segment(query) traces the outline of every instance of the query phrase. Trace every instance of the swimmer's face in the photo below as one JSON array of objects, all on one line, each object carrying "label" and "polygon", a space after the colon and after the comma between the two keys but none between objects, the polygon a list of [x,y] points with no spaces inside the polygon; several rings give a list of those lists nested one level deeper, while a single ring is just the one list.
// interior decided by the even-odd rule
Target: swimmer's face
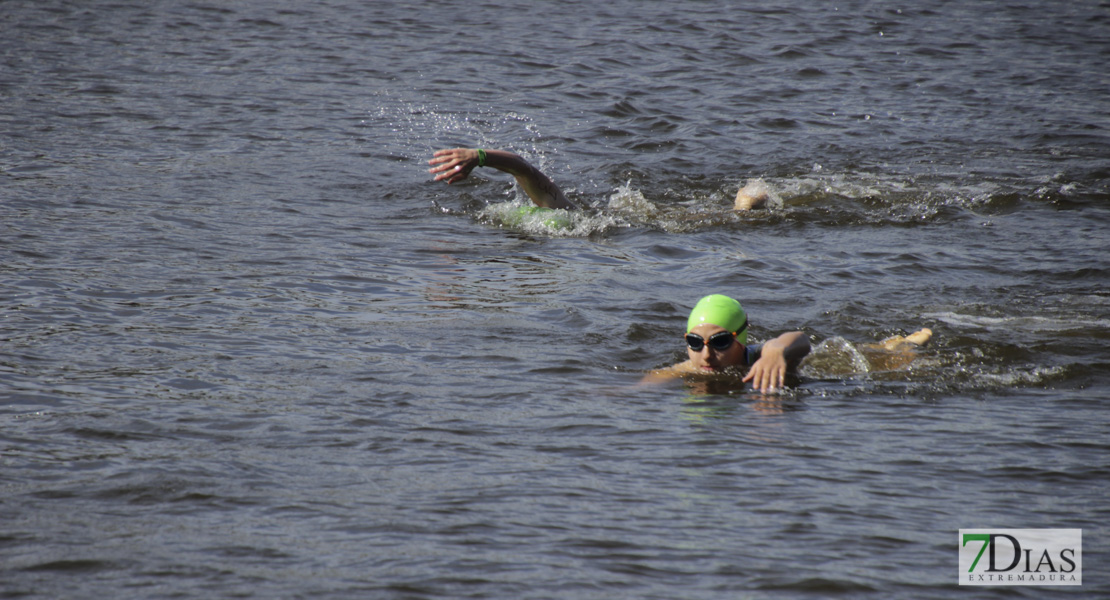
[{"label": "swimmer's face", "polygon": [[712,336],[723,332],[733,338],[731,344],[725,350],[716,350],[711,343],[705,343],[700,350],[696,351],[687,346],[687,351],[691,363],[697,371],[709,373],[718,372],[732,366],[741,366],[744,362],[744,346],[738,342],[729,334],[725,328],[711,324],[704,323],[692,329],[690,333],[697,334],[704,340],[709,340]]}]

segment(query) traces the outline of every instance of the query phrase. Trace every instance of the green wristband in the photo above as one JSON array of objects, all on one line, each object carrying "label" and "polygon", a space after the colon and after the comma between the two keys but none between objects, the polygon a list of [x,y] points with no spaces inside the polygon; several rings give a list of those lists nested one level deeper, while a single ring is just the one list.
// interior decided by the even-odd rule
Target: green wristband
[{"label": "green wristband", "polygon": [[485,167],[486,163],[487,157],[486,151],[483,149],[478,149],[478,167]]}]

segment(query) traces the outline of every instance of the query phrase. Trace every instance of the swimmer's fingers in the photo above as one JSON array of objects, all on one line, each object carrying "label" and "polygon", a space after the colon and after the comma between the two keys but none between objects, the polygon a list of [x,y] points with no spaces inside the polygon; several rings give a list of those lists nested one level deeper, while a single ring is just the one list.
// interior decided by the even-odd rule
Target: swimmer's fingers
[{"label": "swimmer's fingers", "polygon": [[743,379],[744,382],[751,382],[753,390],[757,390],[763,393],[768,393],[784,387],[786,368],[785,362],[781,364],[767,365],[761,364],[761,360],[757,362]]},{"label": "swimmer's fingers", "polygon": [[923,328],[905,338],[905,340],[917,345],[924,345],[932,338],[932,331],[927,328]]},{"label": "swimmer's fingers", "polygon": [[470,173],[478,164],[478,154],[476,150],[457,148],[458,149],[440,150],[435,152],[432,159],[427,162],[433,166],[428,172],[435,175],[434,181],[445,181],[450,184],[466,179]]},{"label": "swimmer's fingers", "polygon": [[756,391],[765,392],[767,388],[771,387],[769,382],[770,376],[764,369],[753,366],[751,370],[743,379],[744,382],[750,382],[753,390]]},{"label": "swimmer's fingers", "polygon": [[434,174],[434,181],[445,181],[449,184],[465,179],[473,167],[469,168],[464,167],[465,161],[461,159],[455,154],[445,154],[437,153],[435,158],[429,161],[429,164],[436,165],[429,169],[429,173]]},{"label": "swimmer's fingers", "polygon": [[927,328],[923,328],[908,336],[894,336],[886,339],[876,344],[869,344],[865,346],[891,351],[900,350],[907,346],[918,346],[925,345],[932,338],[932,331]]}]

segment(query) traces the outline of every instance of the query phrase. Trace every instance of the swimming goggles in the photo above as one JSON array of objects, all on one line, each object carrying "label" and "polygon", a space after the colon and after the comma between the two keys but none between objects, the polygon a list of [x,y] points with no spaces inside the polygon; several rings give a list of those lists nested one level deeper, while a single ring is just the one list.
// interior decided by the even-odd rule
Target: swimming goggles
[{"label": "swimming goggles", "polygon": [[686,343],[691,350],[695,352],[700,352],[706,344],[715,351],[722,352],[729,349],[736,340],[735,334],[727,331],[722,331],[710,336],[707,340],[698,334],[688,333],[685,336]]}]

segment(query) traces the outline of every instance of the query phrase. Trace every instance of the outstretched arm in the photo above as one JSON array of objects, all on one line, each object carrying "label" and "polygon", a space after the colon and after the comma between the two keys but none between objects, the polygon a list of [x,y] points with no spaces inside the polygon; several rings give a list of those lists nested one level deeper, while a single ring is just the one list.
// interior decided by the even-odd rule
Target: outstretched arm
[{"label": "outstretched arm", "polygon": [[872,371],[892,371],[910,366],[917,357],[916,349],[930,341],[933,332],[928,328],[924,328],[908,336],[894,336],[877,343],[859,345],[860,349],[869,363]]},{"label": "outstretched arm", "polygon": [[810,343],[808,337],[802,332],[796,331],[782,334],[778,337],[763,344],[760,357],[752,366],[748,374],[743,378],[744,382],[752,382],[752,388],[764,393],[783,388],[786,371],[795,367],[810,351]]},{"label": "outstretched arm", "polygon": [[[547,176],[518,155],[503,150],[483,150],[485,157],[484,165],[513,175],[517,182],[534,203],[541,207],[573,210],[577,208]],[[476,149],[457,148],[436,151],[429,163],[432,167],[429,172],[436,175],[434,181],[445,181],[450,184],[467,179],[472,170],[480,165],[480,151]]]}]

